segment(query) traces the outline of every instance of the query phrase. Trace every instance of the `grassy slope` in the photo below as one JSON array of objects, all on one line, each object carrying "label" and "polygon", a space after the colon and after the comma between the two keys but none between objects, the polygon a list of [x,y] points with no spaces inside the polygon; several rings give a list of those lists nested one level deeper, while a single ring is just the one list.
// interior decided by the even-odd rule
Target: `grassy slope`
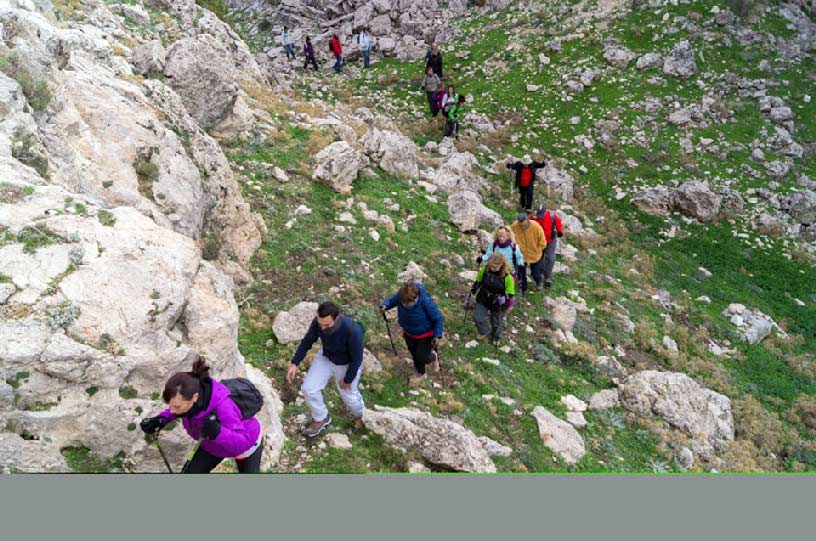
[{"label": "grassy slope", "polygon": [[[807,353],[816,350],[816,309],[811,266],[787,259],[791,249],[781,241],[757,247],[753,238],[738,239],[733,234],[748,229],[740,222],[701,226],[674,219],[682,232],[671,240],[661,235],[668,223],[636,211],[626,200],[615,201],[611,185],[626,187],[702,177],[735,178],[740,186],[757,187],[735,173],[748,155],[734,152],[724,161],[711,154],[697,154],[696,170],[685,169],[677,160],[678,134],[674,128],[661,128],[648,149],[626,144],[614,152],[597,148],[591,156],[575,152],[572,135],[591,132],[592,123],[620,105],[624,126],[618,135],[624,141],[638,113],[627,108],[647,96],[676,95],[683,104],[698,103],[703,93],[693,80],[651,85],[645,81],[654,74],[630,69],[596,83],[571,101],[559,101],[559,73],[574,66],[603,67],[600,40],[566,41],[562,53],[548,53],[553,63],[545,68],[517,60],[518,53],[506,51],[509,26],[531,28],[524,43],[536,56],[550,37],[531,25],[553,26],[554,16],[544,14],[517,21],[507,13],[466,23],[478,42],[466,38],[451,47],[471,51],[468,59],[450,58],[447,78],[477,98],[472,109],[493,116],[512,107],[525,113],[518,140],[493,149],[499,154],[537,148],[564,159],[584,192],[576,207],[588,218],[605,217],[595,228],[606,240],[591,258],[583,252],[572,276],[557,281],[553,297],[577,289],[597,315],[581,323],[577,334],[591,349],[562,353],[558,363],[539,363],[531,348],[544,340],[540,328],[529,337],[520,319],[545,317],[538,292],[510,318],[519,334],[514,336],[515,347],[507,354],[482,346],[468,350],[461,345],[473,336],[472,324],[463,322],[458,300],[467,286],[438,262],[456,253],[470,261],[465,242],[448,222],[444,202],[433,203],[407,182],[384,175],[355,183],[354,198],[390,215],[399,226],[393,235],[377,228],[384,239],[374,244],[362,225],[345,234],[336,234],[333,222],[343,197],[299,177],[284,186],[255,177],[247,168],[246,180],[258,182],[245,193],[267,220],[271,235],[253,263],[259,283],[245,294],[240,345],[248,360],[264,368],[282,385],[282,373],[293,348],[268,343],[273,314],[303,299],[323,299],[331,286],[349,285],[336,297],[368,326],[367,344],[387,365],[383,376],[364,378],[367,403],[419,406],[436,414],[458,416],[474,433],[487,435],[517,450],[511,458],[495,460],[503,471],[670,471],[670,454],[646,428],[616,412],[587,416],[590,425],[582,431],[590,452],[576,467],[567,467],[542,446],[530,410],[537,404],[563,415],[560,395],[571,393],[583,398],[609,385],[590,370],[586,359],[610,344],[622,344],[637,359],[636,366],[683,370],[735,399],[753,394],[770,415],[780,414],[785,442],[810,438],[796,401],[816,393]],[[449,336],[460,335],[447,344],[442,354],[452,372],[434,380],[443,387],[412,396],[404,382],[408,368],[390,356],[388,340],[374,309],[408,259],[416,261],[430,274],[427,283],[445,313]],[[410,118],[424,107],[417,89],[417,66],[390,59],[377,63],[367,75],[329,83],[335,96],[362,95],[372,104],[394,103]],[[720,312],[733,301],[763,310],[800,338],[791,345],[780,341],[753,346],[732,344],[740,354],[723,362],[700,347],[704,335],[726,341],[734,336]],[[353,451],[311,449],[310,471],[403,471],[409,458],[387,450],[377,437],[351,433]],[[599,35],[614,35],[635,52],[667,51],[685,32],[652,40],[649,25],[663,28],[662,15],[709,14],[708,2],[635,11]],[[770,51],[697,41],[693,44],[706,58],[698,61],[699,72],[717,74],[726,68],[752,77],[761,58],[775,61]],[[286,136],[273,147],[245,145],[232,153],[234,162],[246,165],[259,160],[306,171],[303,147],[310,134],[299,128],[285,130]],[[800,96],[816,94],[810,58],[776,76],[791,83],[774,91],[796,106],[799,142],[813,138],[813,105],[804,105]],[[693,136],[748,143],[767,122],[760,116],[755,99],[733,99],[725,105],[737,111],[733,122],[696,131]],[[676,324],[670,325],[644,292],[650,288],[667,288],[681,307],[671,315]],[[633,337],[624,336],[609,319],[609,300],[619,300],[639,327]],[[812,452],[788,444],[776,467],[815,469]],[[663,333],[674,337],[681,346],[680,358],[668,358],[658,346]],[[282,228],[299,203],[314,210],[289,231]],[[520,417],[504,404],[482,400],[481,394],[507,395],[517,401]],[[481,66],[493,60],[505,61],[509,72],[486,76]],[[713,277],[701,283],[692,276],[699,265],[713,271]],[[343,256],[327,272],[322,254],[336,255],[341,246]],[[763,24],[782,35],[788,29],[770,15]],[[508,214],[497,189],[487,203]],[[410,214],[417,215],[408,233],[400,231],[399,222]],[[803,158],[794,169],[813,174],[813,164]],[[385,211],[385,197],[401,205],[400,213]],[[302,406],[287,405],[286,418],[306,411]],[[433,133],[413,133],[418,144],[435,137]],[[480,361],[484,355],[502,361],[498,368]],[[710,306],[692,301],[700,294],[712,298]],[[539,93],[526,93],[526,84],[542,85]],[[336,412],[342,411],[341,403],[331,391]],[[290,440],[288,451],[294,453],[300,442]],[[568,122],[572,116],[583,117],[576,127]],[[547,129],[536,126],[540,117],[548,121]],[[628,157],[638,161],[637,168],[625,165]],[[361,212],[351,209],[361,224]],[[361,263],[372,262],[370,272]]]}]

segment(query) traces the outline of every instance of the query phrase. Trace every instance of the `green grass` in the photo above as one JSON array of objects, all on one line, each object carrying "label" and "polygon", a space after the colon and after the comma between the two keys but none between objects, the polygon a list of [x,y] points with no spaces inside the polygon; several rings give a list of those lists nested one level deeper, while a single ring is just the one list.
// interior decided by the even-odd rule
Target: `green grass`
[{"label": "green grass", "polygon": [[60,450],[70,470],[76,473],[108,473],[122,471],[122,453],[111,459],[105,460],[100,459],[92,454],[88,448],[84,447],[68,447]]}]

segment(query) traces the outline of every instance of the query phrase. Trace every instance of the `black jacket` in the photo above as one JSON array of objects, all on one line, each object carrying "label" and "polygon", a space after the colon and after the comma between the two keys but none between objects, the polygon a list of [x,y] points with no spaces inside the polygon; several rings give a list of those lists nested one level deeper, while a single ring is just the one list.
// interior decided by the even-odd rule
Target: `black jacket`
[{"label": "black jacket", "polygon": [[[522,169],[526,166],[520,161],[505,165],[509,169],[515,170],[516,175],[515,184],[518,188],[520,185]],[[546,167],[546,162],[541,162],[533,161],[529,166],[532,170],[532,178],[529,186],[531,187],[534,185],[536,178],[536,174],[539,169]]]},{"label": "black jacket", "polygon": [[425,71],[427,72],[428,67],[432,68],[434,73],[441,78],[442,76],[442,55],[441,51],[436,54],[429,50],[426,54],[425,61],[426,59]]}]

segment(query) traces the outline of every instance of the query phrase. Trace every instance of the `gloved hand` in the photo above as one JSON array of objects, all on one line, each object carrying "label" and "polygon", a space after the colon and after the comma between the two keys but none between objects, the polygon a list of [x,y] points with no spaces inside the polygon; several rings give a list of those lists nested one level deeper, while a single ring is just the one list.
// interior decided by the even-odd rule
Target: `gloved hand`
[{"label": "gloved hand", "polygon": [[206,439],[213,440],[217,438],[220,432],[221,428],[220,423],[215,414],[211,414],[205,421],[201,429],[201,438]]},{"label": "gloved hand", "polygon": [[474,293],[470,292],[466,295],[465,301],[466,305],[470,305],[472,303],[473,299],[473,294]]},{"label": "gloved hand", "polygon": [[502,306],[507,302],[507,297],[504,295],[500,295],[498,298],[498,303],[501,307]]},{"label": "gloved hand", "polygon": [[477,265],[481,265],[481,264],[483,260],[483,256],[482,255],[478,255],[480,256],[477,256],[475,262],[476,260]]},{"label": "gloved hand", "polygon": [[148,434],[152,434],[164,427],[166,423],[166,419],[157,415],[156,417],[145,418],[141,420],[140,427],[144,433]]},{"label": "gloved hand", "polygon": [[563,232],[557,232],[557,237],[563,237]]}]

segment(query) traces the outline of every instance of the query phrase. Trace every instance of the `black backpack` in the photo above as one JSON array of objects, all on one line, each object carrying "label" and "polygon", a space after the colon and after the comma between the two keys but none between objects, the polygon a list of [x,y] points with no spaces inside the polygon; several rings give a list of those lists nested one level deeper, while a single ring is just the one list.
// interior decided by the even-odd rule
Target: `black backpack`
[{"label": "black backpack", "polygon": [[232,378],[230,379],[221,380],[222,384],[227,387],[230,392],[229,397],[238,407],[241,412],[243,420],[251,419],[262,409],[264,401],[262,395],[253,383],[245,378]]}]

